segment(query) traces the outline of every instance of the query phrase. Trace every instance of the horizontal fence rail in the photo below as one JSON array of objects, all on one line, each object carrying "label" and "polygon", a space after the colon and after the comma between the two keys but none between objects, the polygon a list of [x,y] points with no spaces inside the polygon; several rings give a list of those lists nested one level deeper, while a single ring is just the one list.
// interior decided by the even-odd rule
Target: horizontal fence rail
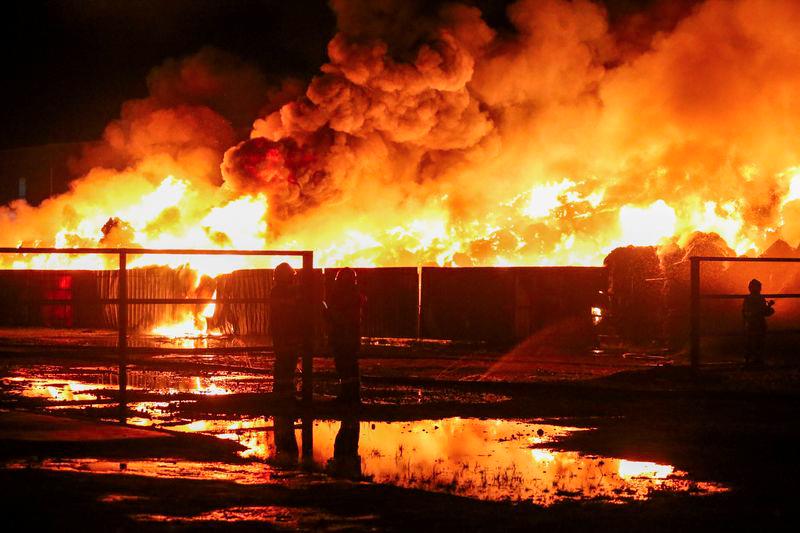
[{"label": "horizontal fence rail", "polygon": [[[298,256],[302,258],[302,288],[304,315],[311,316],[313,309],[314,282],[313,269],[313,251],[307,250],[223,250],[177,249],[115,248],[68,248],[0,247],[0,254],[9,255],[48,255],[52,254],[71,255],[117,255],[119,260],[118,273],[118,289],[117,298],[101,298],[97,303],[117,306],[118,335],[116,348],[119,359],[119,384],[121,417],[124,417],[126,403],[125,398],[127,386],[127,355],[133,351],[144,351],[145,353],[190,351],[194,353],[220,351],[220,349],[205,350],[194,348],[133,349],[129,347],[128,318],[128,306],[142,304],[166,305],[171,304],[269,304],[269,298],[128,298],[128,258],[132,256],[153,255],[204,256]],[[302,353],[302,396],[305,403],[311,403],[313,382],[312,353],[313,321],[306,320]],[[61,303],[74,303],[80,299],[44,298],[31,301],[48,305],[57,305]],[[266,351],[271,346],[250,346],[241,349],[228,348],[221,351]],[[49,346],[36,345],[42,348],[52,348]]]},{"label": "horizontal fence rail", "polygon": [[[769,257],[731,257],[695,256],[690,258],[690,360],[693,367],[700,366],[701,350],[700,341],[702,336],[708,335],[701,330],[700,307],[701,300],[733,300],[746,298],[748,294],[734,293],[702,293],[700,285],[701,275],[701,266],[702,262],[727,263],[800,263],[800,258],[794,257],[783,258]],[[761,296],[772,299],[789,299],[800,298],[800,293],[766,293]],[[770,334],[794,334],[800,332],[798,329],[772,331]],[[728,334],[715,334],[715,336],[732,336],[736,334],[730,333]]]},{"label": "horizontal fence rail", "polygon": [[294,256],[313,257],[313,251],[283,250],[218,250],[188,249],[156,249],[132,248],[51,248],[21,247],[17,248],[7,247],[0,247],[0,253],[7,254],[55,254],[78,255],[98,254],[113,255],[218,255],[245,256]]},{"label": "horizontal fence rail", "polygon": [[704,262],[748,262],[759,263],[778,262],[785,263],[800,262],[800,258],[796,257],[779,258],[773,257],[730,257],[708,256],[694,256],[689,258],[691,261]]}]

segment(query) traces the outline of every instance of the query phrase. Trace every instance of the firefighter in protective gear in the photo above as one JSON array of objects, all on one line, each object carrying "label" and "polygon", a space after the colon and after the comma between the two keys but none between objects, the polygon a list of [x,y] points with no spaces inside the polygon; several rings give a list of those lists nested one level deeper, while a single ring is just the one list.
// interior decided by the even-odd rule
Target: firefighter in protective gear
[{"label": "firefighter in protective gear", "polygon": [[325,314],[328,327],[328,334],[329,346],[334,357],[335,365],[340,381],[339,400],[348,403],[360,403],[360,379],[358,361],[358,353],[360,349],[361,335],[360,329],[362,308],[366,300],[358,289],[356,273],[353,269],[345,268],[337,273],[330,296],[326,299],[325,308]]},{"label": "firefighter in protective gear", "polygon": [[763,357],[762,352],[767,329],[767,323],[766,318],[774,314],[774,300],[767,301],[761,294],[762,284],[758,279],[752,279],[748,286],[750,294],[744,298],[742,310],[745,332],[745,361],[748,366],[763,366]]},{"label": "firefighter in protective gear", "polygon": [[282,263],[275,268],[273,275],[273,284],[270,296],[269,328],[275,354],[274,381],[274,393],[289,398],[293,398],[295,391],[294,375],[302,344],[300,304],[299,291],[296,284],[296,274],[293,268],[287,263]]}]

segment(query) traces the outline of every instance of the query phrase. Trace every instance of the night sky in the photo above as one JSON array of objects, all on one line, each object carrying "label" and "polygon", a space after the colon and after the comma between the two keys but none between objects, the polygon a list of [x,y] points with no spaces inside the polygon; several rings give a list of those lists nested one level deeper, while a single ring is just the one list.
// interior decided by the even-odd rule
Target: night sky
[{"label": "night sky", "polygon": [[[327,41],[335,34],[335,17],[325,0],[168,0],[59,0],[48,2],[15,2],[0,18],[5,75],[0,126],[0,149],[49,143],[94,140],[99,138],[105,125],[118,116],[122,101],[147,95],[145,80],[148,71],[168,58],[189,55],[208,45],[230,52],[261,67],[270,78],[276,80],[289,75],[310,78],[324,61]],[[493,27],[504,28],[505,8],[509,1],[476,0],[468,3],[477,4]],[[613,17],[650,3],[645,0],[615,0],[607,3]]]}]

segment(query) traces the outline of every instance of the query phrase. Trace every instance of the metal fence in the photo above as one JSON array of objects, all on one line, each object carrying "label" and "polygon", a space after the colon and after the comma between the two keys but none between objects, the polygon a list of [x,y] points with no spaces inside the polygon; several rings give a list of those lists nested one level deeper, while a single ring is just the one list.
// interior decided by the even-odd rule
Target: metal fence
[{"label": "metal fence", "polygon": [[[741,257],[719,257],[698,256],[690,258],[690,359],[692,367],[698,367],[701,362],[701,337],[721,334],[703,330],[701,323],[701,300],[728,300],[743,299],[748,295],[740,293],[720,292],[709,293],[701,291],[701,263],[761,263],[765,264],[782,263],[800,263],[800,258],[786,258],[764,257],[757,258]],[[800,292],[782,292],[780,293],[764,293],[764,297],[770,299],[795,299],[800,298]],[[786,329],[778,331],[782,333],[800,333],[798,329]]]},{"label": "metal fence", "polygon": [[[63,249],[55,248],[24,248],[0,248],[0,254],[16,255],[29,254],[63,254],[76,255],[97,254],[118,256],[118,288],[116,298],[101,298],[98,303],[117,306],[117,323],[118,333],[116,346],[119,362],[119,382],[120,404],[124,410],[127,382],[127,356],[138,349],[129,346],[129,333],[128,320],[129,306],[140,304],[162,305],[177,304],[197,305],[210,304],[268,304],[268,298],[250,298],[246,297],[226,298],[130,298],[128,283],[128,260],[130,256],[153,255],[197,256],[302,256],[301,284],[304,313],[309,317],[313,311],[314,285],[313,251],[281,250],[198,250],[194,249],[82,248]],[[313,378],[313,322],[306,321],[305,326],[302,356],[302,398],[305,403],[310,403],[312,398]],[[69,298],[52,297],[41,300],[43,305],[71,304],[73,300]],[[249,346],[238,350],[245,351],[268,350],[270,346]],[[161,348],[165,352],[173,352],[185,350],[197,352],[197,348]],[[148,353],[160,350],[148,348]]]}]

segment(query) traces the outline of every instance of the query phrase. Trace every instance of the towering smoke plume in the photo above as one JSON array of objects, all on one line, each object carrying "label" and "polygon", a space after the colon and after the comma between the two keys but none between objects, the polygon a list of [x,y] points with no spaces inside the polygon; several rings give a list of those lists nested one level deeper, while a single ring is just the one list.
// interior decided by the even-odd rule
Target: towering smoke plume
[{"label": "towering smoke plume", "polygon": [[[315,248],[324,264],[599,264],[611,248],[628,244],[685,247],[695,232],[718,233],[736,253],[760,253],[779,237],[796,247],[800,236],[800,52],[795,45],[800,5],[790,0],[714,0],[658,3],[653,10],[610,22],[604,6],[588,0],[521,0],[508,7],[509,28],[491,29],[477,8],[455,4],[433,9],[427,2],[334,0],[340,30],[328,45],[329,60],[305,87],[293,80],[273,88],[250,66],[212,50],[158,67],[149,78],[150,98],[125,104],[120,119],[108,126],[102,146],[89,151],[78,166],[91,171],[64,197],[47,202],[37,210],[18,203],[0,213],[0,226],[23,241],[57,242],[66,245],[102,240],[106,243]],[[137,199],[153,191],[169,173],[185,191],[144,223],[112,213],[122,187]],[[112,239],[100,230],[113,215],[133,228]],[[231,227],[221,227],[222,215],[208,216],[236,201],[230,216],[244,217]],[[93,233],[81,228],[89,218],[96,227]]]},{"label": "towering smoke plume", "polygon": [[[318,234],[317,247],[336,240],[335,234],[319,235],[323,226],[367,234],[359,256],[372,240],[378,260],[404,262],[397,254],[419,245],[418,260],[493,264],[497,259],[568,262],[596,261],[615,244],[645,244],[697,230],[718,232],[740,252],[761,248],[779,236],[797,245],[800,233],[786,214],[797,209],[788,195],[798,157],[799,102],[792,96],[800,84],[800,55],[791,44],[800,9],[794,2],[709,1],[684,10],[684,18],[670,21],[669,34],[636,16],[611,31],[603,7],[588,1],[522,1],[508,8],[514,33],[497,33],[486,25],[477,9],[452,5],[414,25],[402,21],[413,17],[407,3],[335,2],[342,30],[329,44],[330,60],[300,98],[255,122],[250,140],[225,154],[225,180],[236,190],[266,190],[271,200],[270,222],[277,236]],[[385,246],[394,236],[409,245]],[[399,12],[400,23],[385,15]]]}]

